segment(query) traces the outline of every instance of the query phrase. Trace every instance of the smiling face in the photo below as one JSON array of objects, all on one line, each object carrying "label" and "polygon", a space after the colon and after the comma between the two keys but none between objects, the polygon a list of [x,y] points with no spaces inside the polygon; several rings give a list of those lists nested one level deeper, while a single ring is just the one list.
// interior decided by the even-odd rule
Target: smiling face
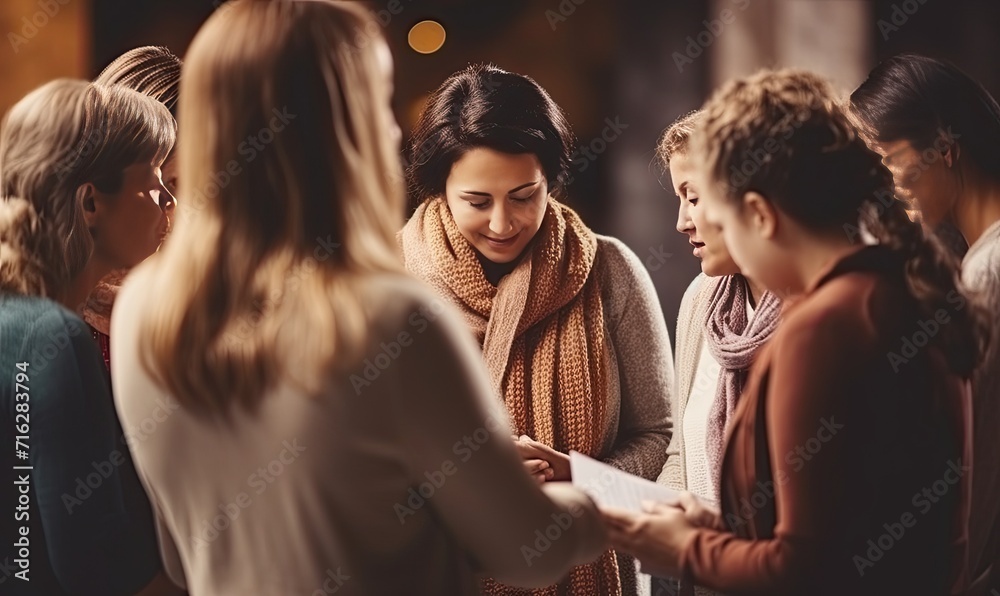
[{"label": "smiling face", "polygon": [[446,200],[455,222],[463,236],[476,250],[489,260],[499,264],[512,262],[518,258],[541,227],[548,201],[547,182],[539,160],[532,154],[509,154],[478,146],[467,152],[454,163],[445,185]]},{"label": "smiling face", "polygon": [[892,173],[898,197],[909,204],[911,209],[919,209],[921,220],[932,229],[948,218],[954,206],[958,194],[951,168],[952,158],[952,149],[942,144],[939,148],[932,147],[922,151],[916,150],[910,142],[902,140],[872,145],[873,149],[883,157],[883,162]]},{"label": "smiling face", "polygon": [[694,164],[686,153],[678,153],[671,157],[669,167],[673,186],[680,203],[676,228],[680,232],[687,235],[692,246],[694,256],[700,259],[703,272],[710,276],[717,276],[737,274],[741,271],[730,255],[718,226],[710,224],[705,218],[704,208],[700,194],[696,189]]}]

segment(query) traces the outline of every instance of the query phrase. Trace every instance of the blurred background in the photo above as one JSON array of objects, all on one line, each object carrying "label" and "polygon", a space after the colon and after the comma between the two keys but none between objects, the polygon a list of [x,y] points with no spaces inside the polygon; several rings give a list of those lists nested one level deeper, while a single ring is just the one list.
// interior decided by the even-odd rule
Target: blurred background
[{"label": "blurred background", "polygon": [[[406,135],[429,93],[450,73],[472,62],[487,62],[534,77],[566,111],[581,146],[574,159],[569,201],[595,231],[621,238],[644,261],[656,285],[672,336],[682,292],[700,269],[685,238],[674,230],[678,203],[667,176],[652,160],[658,135],[678,116],[699,106],[717,84],[766,66],[806,67],[828,77],[847,94],[880,59],[907,50],[952,60],[1000,98],[1000,3],[996,0],[567,0],[378,0],[366,3],[375,13],[396,56],[396,115]],[[165,45],[182,58],[199,25],[222,4],[222,0],[4,0],[0,5],[0,29],[6,37],[0,61],[0,111],[4,112],[28,91],[56,77],[92,78],[121,52],[140,45]]]}]

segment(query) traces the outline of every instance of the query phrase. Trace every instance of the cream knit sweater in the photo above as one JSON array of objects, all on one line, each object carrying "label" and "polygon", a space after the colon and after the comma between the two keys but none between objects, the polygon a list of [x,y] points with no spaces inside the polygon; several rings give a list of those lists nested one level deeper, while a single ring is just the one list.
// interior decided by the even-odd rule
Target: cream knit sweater
[{"label": "cream knit sweater", "polygon": [[679,311],[676,330],[675,361],[676,390],[671,393],[671,415],[675,422],[672,438],[667,450],[667,461],[656,482],[677,490],[687,490],[683,434],[681,430],[684,413],[694,380],[705,334],[709,300],[721,278],[711,278],[702,273],[693,280],[683,295]]},{"label": "cream knit sweater", "polygon": [[[696,375],[704,341],[710,298],[715,289],[724,277],[710,277],[701,272],[690,284],[683,296],[679,310],[676,329],[675,356],[675,366],[676,390],[671,393],[671,413],[675,422],[671,441],[667,450],[667,461],[656,482],[676,490],[690,490],[687,484],[686,453],[682,431],[685,410]],[[681,595],[718,596],[715,592],[699,587],[681,586]],[[657,596],[658,578],[652,578],[652,595]],[[660,589],[659,593],[667,593],[666,589]]]}]

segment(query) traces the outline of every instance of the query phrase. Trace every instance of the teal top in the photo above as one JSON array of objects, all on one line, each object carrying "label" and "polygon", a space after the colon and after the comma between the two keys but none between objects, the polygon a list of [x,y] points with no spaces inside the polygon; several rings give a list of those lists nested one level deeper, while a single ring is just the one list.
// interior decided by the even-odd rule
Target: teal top
[{"label": "teal top", "polygon": [[151,510],[137,477],[111,398],[106,370],[86,324],[70,311],[48,299],[0,294],[0,513],[0,594],[133,594],[146,585],[161,568]]}]

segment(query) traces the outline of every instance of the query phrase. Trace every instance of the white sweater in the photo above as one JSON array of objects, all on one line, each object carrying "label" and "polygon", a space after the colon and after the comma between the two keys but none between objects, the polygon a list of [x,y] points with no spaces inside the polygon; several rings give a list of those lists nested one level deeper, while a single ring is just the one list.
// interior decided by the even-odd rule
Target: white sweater
[{"label": "white sweater", "polygon": [[962,271],[963,282],[971,289],[982,294],[994,317],[992,327],[992,342],[985,358],[975,376],[973,386],[973,460],[976,471],[973,475],[972,506],[970,517],[970,539],[969,543],[970,565],[974,578],[982,574],[992,562],[994,579],[1000,574],[1000,472],[1000,442],[996,438],[996,431],[1000,424],[1000,317],[996,314],[1000,299],[1000,222],[996,222],[972,245],[963,260]]}]

